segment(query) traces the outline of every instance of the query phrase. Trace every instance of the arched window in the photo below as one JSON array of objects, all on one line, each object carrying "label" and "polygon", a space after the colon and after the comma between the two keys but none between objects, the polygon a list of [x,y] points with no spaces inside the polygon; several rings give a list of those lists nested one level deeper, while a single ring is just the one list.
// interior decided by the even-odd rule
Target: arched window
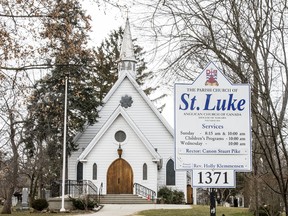
[{"label": "arched window", "polygon": [[147,164],[145,162],[143,165],[143,180],[147,180],[147,170],[148,172],[147,168]]},{"label": "arched window", "polygon": [[131,62],[128,62],[127,70],[131,70],[132,68]]},{"label": "arched window", "polygon": [[92,178],[93,180],[97,180],[97,165],[95,162],[93,165],[93,173]]},{"label": "arched window", "polygon": [[169,159],[166,165],[166,185],[175,185],[175,176],[174,161],[171,159]]},{"label": "arched window", "polygon": [[121,66],[121,70],[125,70],[125,62],[122,62]]}]

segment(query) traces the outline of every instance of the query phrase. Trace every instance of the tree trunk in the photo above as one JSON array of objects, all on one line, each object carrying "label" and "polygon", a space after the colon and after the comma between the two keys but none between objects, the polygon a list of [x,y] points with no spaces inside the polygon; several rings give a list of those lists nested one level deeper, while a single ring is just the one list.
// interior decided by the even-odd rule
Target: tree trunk
[{"label": "tree trunk", "polygon": [[12,186],[9,190],[7,194],[7,196],[5,200],[3,208],[1,214],[10,214],[13,212],[11,211],[12,205],[12,198],[14,191],[14,187]]},{"label": "tree trunk", "polygon": [[[288,216],[288,210],[287,212],[288,206],[288,202],[286,193],[282,195],[282,197],[284,205],[285,212],[285,216]],[[281,210],[282,212],[282,209]]]},{"label": "tree trunk", "polygon": [[253,182],[254,194],[253,199],[254,197],[255,212],[255,216],[258,216],[259,214],[259,195],[258,190],[259,190],[258,186],[258,182],[257,175],[253,175]]},{"label": "tree trunk", "polygon": [[10,129],[10,138],[11,146],[13,154],[12,158],[11,169],[10,171],[8,181],[9,179],[9,187],[8,191],[1,214],[11,214],[12,200],[13,195],[17,186],[18,178],[18,159],[19,157],[17,145],[15,139],[16,141],[16,132],[15,125],[14,121],[15,121],[14,117],[13,112],[11,109],[9,113]]},{"label": "tree trunk", "polygon": [[30,188],[28,196],[29,198],[29,206],[31,207],[32,204],[34,200],[35,194],[35,188],[38,186],[35,186],[35,178],[34,174],[32,174],[30,180]]}]

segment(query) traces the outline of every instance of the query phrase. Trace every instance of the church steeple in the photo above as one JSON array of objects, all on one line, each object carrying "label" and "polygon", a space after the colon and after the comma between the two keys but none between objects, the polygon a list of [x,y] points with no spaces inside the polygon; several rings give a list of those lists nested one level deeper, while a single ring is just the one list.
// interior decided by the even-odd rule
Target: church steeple
[{"label": "church steeple", "polygon": [[123,36],[123,39],[120,54],[120,58],[118,68],[118,77],[119,77],[125,72],[129,72],[135,79],[136,75],[136,60],[134,52],[134,47],[132,42],[132,38],[130,28],[129,19],[127,18]]}]

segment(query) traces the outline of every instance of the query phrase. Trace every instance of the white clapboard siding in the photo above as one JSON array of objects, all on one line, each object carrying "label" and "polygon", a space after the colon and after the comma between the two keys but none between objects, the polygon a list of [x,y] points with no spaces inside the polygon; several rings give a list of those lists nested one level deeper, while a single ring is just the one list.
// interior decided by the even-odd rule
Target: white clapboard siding
[{"label": "white clapboard siding", "polygon": [[[127,133],[127,143],[122,145],[123,151],[123,158],[132,166],[134,177],[134,181],[143,185],[156,191],[162,186],[166,185],[166,163],[171,157],[174,161],[174,143],[172,129],[165,120],[158,112],[155,107],[151,107],[151,103],[148,98],[134,81],[128,75],[118,80],[105,99],[105,103],[100,111],[98,122],[91,126],[88,126],[84,132],[78,136],[77,141],[79,148],[78,152],[73,152],[69,160],[68,172],[71,179],[76,179],[77,160],[84,148],[86,148],[107,121],[115,111],[120,103],[121,97],[127,95],[131,97],[133,101],[132,106],[124,110],[136,126],[150,143],[157,151],[163,160],[163,166],[161,170],[157,171],[157,164],[152,161],[152,156],[141,140],[125,120],[123,117],[119,116],[97,143],[86,158],[88,162],[85,162],[83,167],[84,173],[83,179],[92,179],[92,169],[93,163],[96,163],[98,168],[98,178],[93,182],[98,186],[103,182],[104,188],[103,192],[106,192],[106,176],[108,168],[113,161],[118,158],[117,151],[118,145],[114,139],[115,132],[121,129]],[[186,194],[186,187],[187,183],[185,171],[176,172],[176,185],[174,188],[181,190]],[[148,167],[148,181],[142,181],[142,167],[145,162]]]},{"label": "white clapboard siding", "polygon": [[[114,138],[115,132],[121,128],[127,135],[126,143],[125,141],[122,146],[123,151],[122,158],[128,162],[132,168],[133,172],[133,176],[134,182],[141,183],[145,186],[152,189],[156,191],[157,189],[155,183],[157,180],[156,169],[157,171],[157,165],[153,161],[150,153],[138,137],[133,130],[120,115],[113,124],[101,138],[97,143],[93,149],[86,158],[88,162],[85,162],[83,167],[84,179],[92,179],[92,168],[94,163],[98,164],[97,165],[98,171],[97,181],[93,181],[95,185],[99,185],[103,182],[103,193],[106,194],[106,175],[109,167],[112,163],[115,160],[119,157],[117,153],[118,144]],[[148,167],[148,178],[147,182],[142,180],[142,169],[145,162]]]}]

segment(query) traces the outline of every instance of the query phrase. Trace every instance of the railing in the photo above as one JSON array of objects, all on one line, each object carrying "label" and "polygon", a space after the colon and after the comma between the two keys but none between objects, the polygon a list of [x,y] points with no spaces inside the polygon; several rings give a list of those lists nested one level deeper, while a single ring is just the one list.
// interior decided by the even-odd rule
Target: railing
[{"label": "railing", "polygon": [[[73,180],[65,180],[65,194],[67,194],[72,197],[79,197],[79,196],[84,194],[87,195],[98,195],[98,188],[89,180],[83,180],[79,181]],[[62,188],[62,181],[53,181],[51,185],[51,197],[55,197],[60,196]]]},{"label": "railing", "polygon": [[156,192],[140,184],[136,183],[134,183],[134,187],[135,193],[136,194],[143,197],[147,198],[153,201],[156,197]]},{"label": "railing", "polygon": [[99,189],[98,203],[100,203],[101,196],[102,196],[103,187],[103,183],[102,181]]}]

